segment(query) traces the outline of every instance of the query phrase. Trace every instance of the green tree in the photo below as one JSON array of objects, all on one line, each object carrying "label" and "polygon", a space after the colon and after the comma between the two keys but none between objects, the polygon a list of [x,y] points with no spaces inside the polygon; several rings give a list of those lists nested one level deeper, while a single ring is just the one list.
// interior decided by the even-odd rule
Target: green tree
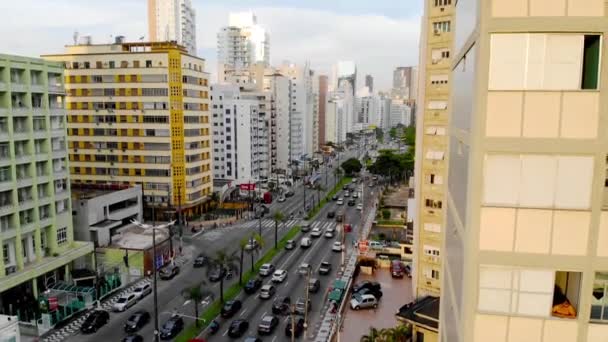
[{"label": "green tree", "polygon": [[382,335],[383,335],[383,329],[378,329],[374,327],[370,327],[370,329],[368,333],[360,338],[360,342],[386,342]]},{"label": "green tree", "polygon": [[384,132],[382,128],[380,128],[376,127],[375,130],[376,140],[381,143],[383,142],[384,138]]},{"label": "green tree", "polygon": [[350,158],[341,164],[341,167],[347,175],[352,175],[361,171],[362,167],[362,165],[360,161],[356,158]]},{"label": "green tree", "polygon": [[[210,272],[216,270],[225,269],[229,271],[237,271],[239,268],[238,261],[238,257],[236,256],[236,252],[232,253],[227,253],[223,250],[219,250],[213,255],[209,259],[209,266],[206,271]],[[220,299],[223,304],[224,301],[224,277],[220,277]]]},{"label": "green tree", "polygon": [[242,285],[242,280],[243,272],[244,266],[243,268],[245,250],[249,242],[249,238],[247,237],[243,237],[239,242],[240,251],[239,266],[239,285]]},{"label": "green tree", "polygon": [[205,291],[202,287],[207,284],[203,282],[199,285],[191,286],[183,289],[181,292],[182,297],[186,300],[192,302],[196,319],[195,322],[196,327],[200,326],[199,325],[199,303],[205,299],[209,298],[209,302],[213,299],[214,295],[212,291],[206,290]]},{"label": "green tree", "polygon": [[389,209],[383,209],[382,212],[382,218],[386,220],[390,219],[391,215],[391,213]]},{"label": "green tree", "polygon": [[391,127],[389,131],[389,135],[391,139],[396,139],[398,134],[397,129],[396,127]]},{"label": "green tree", "polygon": [[285,220],[285,215],[280,211],[276,211],[273,216],[273,219],[275,223],[274,240],[275,249],[279,248],[278,247],[278,230],[279,224]]},{"label": "green tree", "polygon": [[251,271],[253,274],[254,270],[255,260],[255,255],[260,252],[263,248],[265,243],[261,235],[256,233],[250,237],[250,241],[255,241],[255,243],[251,244],[251,248],[247,250],[250,255],[251,259]]}]

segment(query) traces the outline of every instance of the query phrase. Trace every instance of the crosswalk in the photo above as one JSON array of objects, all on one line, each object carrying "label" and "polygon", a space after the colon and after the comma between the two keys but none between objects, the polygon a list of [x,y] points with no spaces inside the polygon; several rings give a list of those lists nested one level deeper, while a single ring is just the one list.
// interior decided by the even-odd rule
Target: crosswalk
[{"label": "crosswalk", "polygon": [[[311,223],[311,227],[314,228],[318,227],[323,230],[336,225],[335,221],[331,220],[318,220]],[[279,229],[290,228],[300,223],[300,220],[294,219],[279,223]],[[260,224],[259,220],[256,220],[243,223],[242,227],[248,229],[259,229]],[[263,230],[275,228],[275,221],[270,219],[263,219],[261,224]]]}]

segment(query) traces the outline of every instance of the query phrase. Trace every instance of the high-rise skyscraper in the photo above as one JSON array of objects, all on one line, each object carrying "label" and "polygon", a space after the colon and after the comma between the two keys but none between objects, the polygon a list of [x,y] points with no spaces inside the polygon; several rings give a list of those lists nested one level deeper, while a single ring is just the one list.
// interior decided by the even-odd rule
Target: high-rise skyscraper
[{"label": "high-rise skyscraper", "polygon": [[212,190],[212,174],[208,75],[205,71],[205,60],[189,55],[180,45],[168,42],[149,43],[145,42],[67,46],[65,53],[45,56],[46,59],[64,62],[66,66],[65,77],[67,95],[68,133],[71,178],[74,183],[117,184],[133,184],[142,183],[145,194],[144,201],[147,207],[155,206],[158,217],[165,217],[164,212],[173,212],[180,207],[185,215],[195,215],[206,211]]},{"label": "high-rise skyscraper", "polygon": [[325,116],[326,114],[326,110],[328,91],[328,77],[325,75],[320,75],[319,78],[319,127],[318,132],[319,136],[318,140],[320,145],[316,148],[320,148],[325,145],[326,139],[325,141],[326,120]]},{"label": "high-rise skyscraper", "polygon": [[218,42],[218,76],[219,82],[226,82],[226,72],[235,69],[245,69],[258,63],[263,63],[267,68],[270,64],[270,40],[269,33],[261,26],[257,22],[257,16],[251,12],[238,12],[229,14],[229,25],[221,29],[217,36]]},{"label": "high-rise skyscraper", "polygon": [[[605,42],[608,31],[605,0],[538,1],[471,0],[455,2],[456,23],[450,77],[431,74],[430,81],[452,82],[447,200],[441,206],[447,214],[444,243],[442,285],[440,333],[445,342],[518,341],[593,342],[606,340],[608,333],[608,197],[606,177],[608,146],[606,108],[608,71]],[[432,26],[440,36],[452,28],[449,21],[442,20]]]},{"label": "high-rise skyscraper", "polygon": [[196,13],[191,3],[191,0],[148,0],[148,30],[149,40],[154,42],[171,41],[175,41],[186,48],[189,54],[193,55],[197,55],[196,34]]},{"label": "high-rise skyscraper", "polygon": [[365,80],[365,86],[368,88],[369,92],[373,94],[374,90],[374,80],[372,75],[366,75]]},{"label": "high-rise skyscraper", "polygon": [[[401,99],[406,101],[409,105],[411,101],[415,101],[417,90],[417,68],[409,66],[407,67],[398,67],[394,70],[393,75],[393,87],[391,91],[391,94],[393,98]],[[437,15],[445,15],[445,13],[441,13]]]}]

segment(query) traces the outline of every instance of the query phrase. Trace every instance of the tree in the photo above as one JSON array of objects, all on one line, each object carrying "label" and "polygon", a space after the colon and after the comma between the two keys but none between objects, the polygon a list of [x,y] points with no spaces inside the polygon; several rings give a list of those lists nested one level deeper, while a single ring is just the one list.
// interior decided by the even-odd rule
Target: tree
[{"label": "tree", "polygon": [[368,334],[361,337],[360,342],[385,342],[384,338],[382,336],[382,332],[384,331],[378,329],[374,327],[370,327]]},{"label": "tree", "polygon": [[397,135],[397,129],[396,127],[392,127],[389,131],[389,135],[391,139],[396,139]]},{"label": "tree", "polygon": [[356,158],[350,158],[341,164],[341,167],[347,175],[352,175],[361,171],[362,167],[362,165],[360,161]]},{"label": "tree", "polygon": [[[237,263],[238,259],[236,252],[229,254],[223,250],[219,250],[213,256],[209,257],[209,266],[207,270],[209,272],[217,269],[221,270],[222,268],[231,271],[235,271],[239,268]],[[224,277],[220,277],[220,297],[222,304],[224,301]]]},{"label": "tree", "polygon": [[252,234],[252,235],[249,240],[254,241],[256,242],[254,243],[253,243],[251,247],[248,251],[250,255],[251,259],[251,270],[252,274],[254,272],[255,258],[255,254],[262,250],[264,246],[264,241],[261,235],[259,234]]},{"label": "tree", "polygon": [[[314,187],[314,188],[317,192],[317,206],[320,206],[320,195],[323,190],[324,190],[323,186],[319,183],[317,183]],[[314,199],[313,202],[314,204]]]},{"label": "tree", "polygon": [[384,138],[384,132],[382,128],[380,128],[376,127],[375,130],[376,139],[377,141],[382,143]]},{"label": "tree", "polygon": [[243,266],[244,260],[244,255],[246,248],[246,247],[249,242],[249,238],[245,237],[239,241],[240,252],[239,269],[239,285],[242,285]]},{"label": "tree", "polygon": [[387,220],[391,217],[391,213],[389,209],[383,209],[382,212],[382,218],[386,220]]},{"label": "tree", "polygon": [[342,173],[342,172],[340,168],[336,168],[335,170],[334,168],[334,188],[337,184],[337,180],[338,178]]},{"label": "tree", "polygon": [[325,144],[325,146],[331,147],[335,147],[335,144],[331,141],[327,141]]},{"label": "tree", "polygon": [[278,229],[279,223],[284,221],[285,219],[285,215],[280,211],[276,211],[273,216],[273,219],[275,223],[274,239],[275,249],[278,249]]},{"label": "tree", "polygon": [[201,286],[206,285],[204,282],[199,285],[184,288],[181,292],[182,297],[187,301],[191,301],[194,307],[195,317],[198,318],[194,321],[197,328],[199,325],[199,306],[200,302],[207,298],[212,300],[214,296],[213,292],[208,290],[203,290]]}]

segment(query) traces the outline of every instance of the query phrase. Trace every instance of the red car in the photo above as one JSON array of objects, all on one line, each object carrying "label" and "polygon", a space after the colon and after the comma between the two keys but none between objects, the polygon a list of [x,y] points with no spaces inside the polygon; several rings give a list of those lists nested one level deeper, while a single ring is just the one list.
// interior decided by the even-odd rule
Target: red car
[{"label": "red car", "polygon": [[344,224],[344,231],[347,233],[352,232],[352,226],[349,224]]}]

